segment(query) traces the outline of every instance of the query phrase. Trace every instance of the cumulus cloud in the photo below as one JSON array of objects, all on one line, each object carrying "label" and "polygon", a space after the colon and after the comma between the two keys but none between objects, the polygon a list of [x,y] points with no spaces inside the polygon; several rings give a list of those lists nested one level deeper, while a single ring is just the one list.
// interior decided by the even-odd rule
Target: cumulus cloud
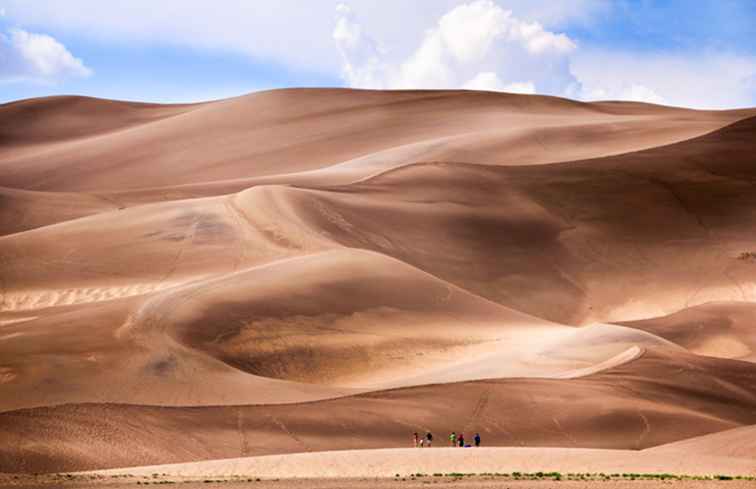
[{"label": "cumulus cloud", "polygon": [[641,102],[657,104],[665,104],[666,100],[652,89],[644,85],[635,83],[623,84],[619,86],[614,86],[610,88],[602,87],[588,91],[584,94],[584,98],[588,100],[621,100]]},{"label": "cumulus cloud", "polygon": [[456,6],[441,16],[435,26],[426,31],[418,46],[405,59],[391,59],[367,33],[350,8],[343,4],[337,9],[337,21],[333,36],[343,57],[342,75],[349,86],[361,88],[461,88],[538,93],[574,96],[580,92],[579,82],[570,71],[569,54],[577,48],[576,43],[564,34],[549,31],[537,22],[520,19],[491,0],[477,0]]},{"label": "cumulus cloud", "polygon": [[347,86],[363,88],[455,88],[555,95],[584,100],[624,100],[701,108],[723,108],[754,105],[756,100],[756,58],[717,52],[677,53],[634,53],[579,45],[575,40],[539,22],[521,17],[490,0],[474,0],[449,7],[412,47],[401,55],[384,48],[370,35],[353,10],[345,6],[339,8],[333,38],[342,54],[342,75]]},{"label": "cumulus cloud", "polygon": [[756,79],[756,58],[716,52],[699,52],[689,57],[677,54],[647,53],[640,55],[629,52],[598,50],[583,50],[574,54],[572,58],[572,70],[580,80],[584,88],[583,98],[590,100],[604,99],[631,100],[707,109],[715,109],[752,106],[756,101],[756,86],[748,83],[749,78]]},{"label": "cumulus cloud", "polygon": [[[273,2],[229,0],[133,0],[118,2],[107,2],[100,0],[1,0],[9,19],[16,25],[86,36],[95,42],[164,43],[172,45],[245,54],[263,60],[271,60],[291,68],[324,74],[336,73],[342,63],[330,35],[333,29],[333,7],[338,0],[277,0]],[[421,41],[429,19],[437,19],[458,4],[461,0],[348,0],[363,20],[363,25],[395,55],[406,57]],[[506,0],[507,8],[516,16],[540,22],[544,26],[564,25],[585,22],[607,10],[604,0]]]},{"label": "cumulus cloud", "polygon": [[531,82],[514,82],[516,83],[511,83],[503,87],[501,91],[513,93],[526,94],[535,94],[536,90],[534,84]]},{"label": "cumulus cloud", "polygon": [[25,80],[46,81],[52,81],[67,77],[78,77],[89,76],[92,72],[81,60],[75,57],[67,50],[65,46],[49,35],[32,33],[14,27],[6,34],[0,33],[0,80],[9,81]]},{"label": "cumulus cloud", "polygon": [[531,82],[516,82],[505,84],[494,72],[482,72],[463,84],[462,88],[471,90],[492,91],[499,91],[524,94],[535,94],[536,90],[535,85]]},{"label": "cumulus cloud", "polygon": [[[342,68],[342,76],[353,86],[372,86],[379,85],[386,69],[382,60],[383,56],[382,50],[376,42],[364,32],[362,26],[357,22],[351,9],[348,5],[342,3],[337,6],[338,18],[332,36],[336,43],[341,54],[343,63]],[[354,64],[353,60],[359,60],[359,65]]]}]

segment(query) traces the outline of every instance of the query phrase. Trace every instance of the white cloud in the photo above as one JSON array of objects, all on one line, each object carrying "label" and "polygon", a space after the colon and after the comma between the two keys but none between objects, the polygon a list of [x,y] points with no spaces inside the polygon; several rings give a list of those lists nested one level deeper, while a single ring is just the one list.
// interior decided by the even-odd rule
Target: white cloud
[{"label": "white cloud", "polygon": [[[750,106],[756,104],[756,58],[713,52],[663,54],[646,52],[641,54],[580,46],[567,35],[549,29],[537,22],[521,18],[490,0],[476,0],[450,7],[403,57],[380,46],[347,6],[339,12],[334,38],[343,55],[343,77],[348,86],[368,88],[456,88],[548,94],[586,100],[613,99],[702,108],[721,108]],[[353,33],[348,39],[340,31]]]},{"label": "white cloud", "polygon": [[[333,29],[335,0],[277,0],[273,2],[229,0],[133,0],[118,2],[108,2],[100,0],[1,0],[11,22],[47,32],[72,33],[96,42],[164,43],[202,49],[239,53],[264,60],[270,60],[292,68],[327,74],[337,73],[341,63],[331,35]],[[436,19],[460,4],[462,0],[348,0],[355,10],[360,13],[364,29],[380,39],[393,60],[406,59],[422,40],[430,19]],[[507,0],[502,2],[517,17],[539,22],[545,26],[584,22],[607,8],[603,0]]]},{"label": "white cloud", "polygon": [[504,84],[496,74],[492,72],[481,72],[474,77],[463,84],[462,88],[471,90],[492,91],[499,91],[513,93],[528,94],[532,94],[536,93],[535,85],[531,82],[516,82]]},{"label": "white cloud", "polygon": [[621,100],[641,102],[656,104],[665,104],[666,100],[653,90],[644,85],[634,83],[627,85],[615,86],[611,88],[594,88],[593,90],[587,91],[582,95],[587,100]]},{"label": "white cloud", "polygon": [[481,72],[474,77],[463,84],[462,88],[470,90],[495,91],[502,91],[504,87],[504,84],[498,76],[493,72]]},{"label": "white cloud", "polygon": [[575,53],[572,59],[572,69],[584,87],[584,98],[592,100],[603,99],[633,100],[687,107],[714,109],[751,106],[756,102],[756,88],[748,83],[749,77],[756,77],[756,58],[731,55],[718,52],[701,52],[689,55],[675,54],[657,54],[645,53],[641,55],[624,52],[586,49]]},{"label": "white cloud", "polygon": [[507,90],[531,93],[536,92],[571,96],[579,92],[579,83],[570,70],[568,55],[576,48],[576,44],[566,35],[549,31],[537,22],[521,20],[491,0],[476,0],[455,7],[442,15],[434,27],[426,31],[418,46],[404,59],[391,59],[380,50],[349,8],[342,5],[337,10],[338,17],[333,36],[343,56],[342,72],[348,86],[364,88],[466,88],[492,90]]},{"label": "white cloud", "polygon": [[92,72],[81,60],[75,57],[67,50],[65,46],[49,35],[43,34],[31,33],[21,29],[15,28],[9,31],[8,35],[0,34],[0,80],[9,81],[23,80],[52,81],[62,78],[74,76],[89,76]]},{"label": "white cloud", "polygon": [[637,84],[631,84],[630,86],[624,89],[621,93],[620,98],[624,100],[652,103],[655,104],[664,104],[666,100],[653,90],[643,85]]},{"label": "white cloud", "polygon": [[[342,3],[337,6],[338,18],[332,36],[342,56],[342,76],[353,86],[371,86],[379,84],[385,67],[382,61],[382,50],[375,41],[363,32],[363,28],[355,19],[351,9],[348,5]],[[360,60],[360,66],[356,66],[351,62],[356,59]]]},{"label": "white cloud", "polygon": [[514,82],[516,83],[511,83],[503,87],[501,91],[513,93],[526,94],[536,94],[536,88],[532,82]]},{"label": "white cloud", "polygon": [[344,6],[339,13],[334,38],[343,55],[343,77],[348,86],[368,88],[456,88],[548,94],[587,100],[612,99],[702,108],[723,108],[754,105],[756,99],[756,58],[711,52],[664,54],[646,52],[641,55],[613,50],[598,50],[580,46],[566,35],[552,31],[535,21],[522,19],[490,0],[476,0],[455,6],[439,17],[434,27],[426,30],[415,46],[404,57],[397,57],[379,45],[351,10]]}]

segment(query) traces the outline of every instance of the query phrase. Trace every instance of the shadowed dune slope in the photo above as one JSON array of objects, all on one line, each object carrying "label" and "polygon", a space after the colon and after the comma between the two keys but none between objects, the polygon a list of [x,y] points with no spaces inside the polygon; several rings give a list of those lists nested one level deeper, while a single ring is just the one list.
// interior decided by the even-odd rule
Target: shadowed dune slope
[{"label": "shadowed dune slope", "polygon": [[639,449],[699,435],[751,424],[756,420],[756,376],[751,363],[666,353],[663,349],[647,351],[640,359],[592,376],[569,380],[508,379],[411,387],[306,404],[180,408],[92,404],[70,405],[0,413],[0,433],[5,441],[0,448],[1,471],[58,471],[155,464],[215,458],[336,449],[395,447],[409,445],[413,430],[431,430],[443,445],[443,435],[452,430],[467,433],[480,432],[489,446],[553,446]]},{"label": "shadowed dune slope", "polygon": [[[615,321],[653,317],[714,300],[753,300],[756,268],[739,256],[753,247],[756,200],[751,181],[756,170],[752,163],[756,119],[748,119],[701,138],[630,154],[566,164],[502,168],[446,163],[415,164],[390,171],[353,185],[328,188],[328,193],[318,194],[328,211],[343,218],[341,224],[329,224],[321,217],[322,227],[345,246],[365,247],[386,253],[489,299],[556,322]],[[428,253],[424,243],[434,243],[433,253]],[[309,206],[310,215],[316,215],[317,207]]]},{"label": "shadowed dune slope", "polygon": [[155,325],[155,330],[147,329],[155,323],[144,324],[143,334],[133,334],[131,316],[143,306],[142,298],[127,298],[94,305],[90,304],[60,307],[41,311],[39,316],[4,325],[0,337],[3,361],[0,370],[0,388],[3,392],[2,410],[76,402],[127,402],[160,405],[199,405],[284,402],[298,402],[353,393],[350,389],[292,382],[250,375],[225,364],[202,352],[195,351],[175,342]]},{"label": "shadowed dune slope", "polygon": [[646,331],[665,338],[684,347],[697,354],[726,358],[732,358],[756,362],[756,305],[751,303],[737,302],[725,302],[723,303],[709,303],[694,307],[666,316],[645,320],[622,323],[627,326]]},{"label": "shadowed dune slope", "polygon": [[0,157],[8,157],[21,147],[35,153],[42,144],[47,143],[90,138],[94,136],[117,131],[185,112],[200,105],[166,105],[125,102],[85,97],[62,96],[40,98],[17,101],[0,105]]},{"label": "shadowed dune slope", "polygon": [[0,237],[6,235],[29,230],[90,215],[117,209],[119,205],[105,197],[98,197],[93,195],[77,193],[39,192],[5,188],[0,188]]}]

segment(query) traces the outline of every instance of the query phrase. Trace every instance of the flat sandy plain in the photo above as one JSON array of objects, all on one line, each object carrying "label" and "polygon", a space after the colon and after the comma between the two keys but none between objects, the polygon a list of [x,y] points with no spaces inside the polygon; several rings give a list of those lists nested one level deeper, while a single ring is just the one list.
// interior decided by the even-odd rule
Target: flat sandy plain
[{"label": "flat sandy plain", "polygon": [[632,480],[602,478],[598,480],[577,477],[555,480],[550,477],[545,477],[530,479],[488,475],[478,476],[432,476],[387,478],[290,479],[265,480],[247,479],[217,479],[191,480],[161,477],[123,481],[102,479],[66,481],[54,478],[34,477],[21,477],[14,479],[11,485],[0,487],[13,487],[17,489],[35,489],[53,486],[68,489],[86,489],[94,487],[112,489],[121,489],[141,487],[146,483],[150,485],[167,485],[184,489],[231,489],[236,488],[279,489],[283,488],[304,489],[415,489],[432,487],[454,489],[581,489],[585,488],[620,489],[644,489],[664,487],[670,489],[743,489],[753,487],[753,481],[733,480],[720,481],[710,480],[680,480],[638,479]]},{"label": "flat sandy plain", "polygon": [[[756,110],[699,111],[627,102],[582,103],[559,98],[466,91],[365,91],[338,89],[288,89],[201,104],[159,106],[69,96],[0,104],[0,472],[21,474],[117,470],[130,475],[297,477],[321,479],[315,487],[361,487],[360,477],[383,477],[376,485],[446,483],[476,488],[503,482],[484,479],[393,481],[394,473],[581,472],[756,476]],[[435,433],[437,446],[451,431],[482,434],[484,449],[407,450],[413,431]],[[549,487],[557,481],[505,481],[512,487]],[[722,482],[685,480],[665,483],[694,488]],[[657,484],[657,480],[593,484]]]}]

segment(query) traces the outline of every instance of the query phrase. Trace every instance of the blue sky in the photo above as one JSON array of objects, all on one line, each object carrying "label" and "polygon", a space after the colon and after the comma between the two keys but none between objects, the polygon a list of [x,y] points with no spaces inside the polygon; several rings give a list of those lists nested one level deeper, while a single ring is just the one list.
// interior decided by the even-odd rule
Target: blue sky
[{"label": "blue sky", "polygon": [[756,105],[756,2],[748,0],[645,1],[637,0],[486,0],[348,1],[298,0],[258,1],[134,0],[119,3],[88,0],[0,0],[0,102],[57,94],[78,94],[109,98],[162,102],[196,101],[237,95],[260,89],[297,86],[349,86],[361,88],[468,88],[550,94],[579,99],[626,99],[704,108],[730,108]]}]

